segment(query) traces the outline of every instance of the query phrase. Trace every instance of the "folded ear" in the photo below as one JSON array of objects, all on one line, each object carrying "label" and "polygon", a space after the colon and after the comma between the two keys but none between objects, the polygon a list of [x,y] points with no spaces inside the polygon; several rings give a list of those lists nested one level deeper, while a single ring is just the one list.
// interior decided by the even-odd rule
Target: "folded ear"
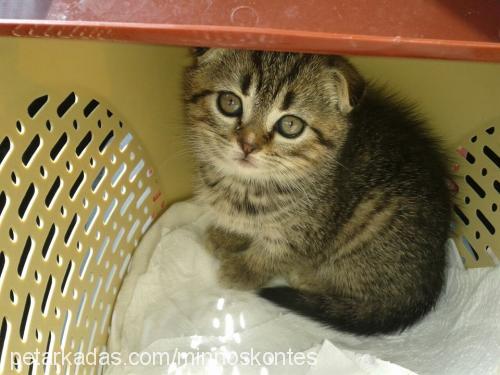
[{"label": "folded ear", "polygon": [[365,81],[356,68],[345,59],[338,56],[333,56],[329,58],[329,64],[334,70],[334,79],[335,79],[338,92],[339,108],[341,112],[346,114],[352,111],[352,110],[361,100],[365,92],[366,85]]},{"label": "folded ear", "polygon": [[205,54],[209,49],[210,48],[200,47],[194,47],[192,48],[191,49],[191,53],[193,57],[198,58]]},{"label": "folded ear", "polygon": [[224,50],[223,49],[215,48],[211,48],[198,47],[194,48],[191,48],[191,54],[194,58],[196,62],[196,63],[200,64],[209,61],[214,58],[220,55]]}]

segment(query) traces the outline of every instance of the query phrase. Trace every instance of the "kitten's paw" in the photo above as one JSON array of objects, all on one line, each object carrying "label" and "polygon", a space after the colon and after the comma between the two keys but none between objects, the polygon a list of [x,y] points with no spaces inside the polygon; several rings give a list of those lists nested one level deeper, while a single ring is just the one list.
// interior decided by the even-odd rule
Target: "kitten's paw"
[{"label": "kitten's paw", "polygon": [[218,278],[221,285],[226,288],[242,290],[254,290],[260,288],[270,279],[259,273],[252,270],[247,264],[242,261],[243,256],[234,255],[223,260],[218,271]]},{"label": "kitten's paw", "polygon": [[[318,288],[319,282],[313,278],[307,277],[304,273],[300,273],[296,271],[292,271],[286,274],[285,278],[289,286],[295,289],[314,291]],[[309,274],[314,274],[314,270],[310,270]]]},{"label": "kitten's paw", "polygon": [[221,245],[217,242],[212,239],[209,233],[207,233],[204,239],[204,243],[205,247],[209,254],[213,256],[217,259],[222,260],[228,252],[225,248],[221,247]]},{"label": "kitten's paw", "polygon": [[236,252],[244,251],[250,242],[246,238],[229,233],[215,227],[209,227],[206,233],[204,241],[207,251],[217,259],[222,260],[232,255]]}]

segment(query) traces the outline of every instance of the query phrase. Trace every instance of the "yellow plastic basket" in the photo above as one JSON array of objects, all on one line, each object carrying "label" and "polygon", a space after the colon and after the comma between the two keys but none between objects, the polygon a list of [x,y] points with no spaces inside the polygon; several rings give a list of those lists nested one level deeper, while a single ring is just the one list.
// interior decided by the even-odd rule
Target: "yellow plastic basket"
[{"label": "yellow plastic basket", "polygon": [[[95,373],[98,366],[70,366],[61,369],[50,365],[28,365],[22,356],[28,353],[103,352],[105,348],[114,301],[137,243],[156,217],[172,202],[191,195],[192,164],[182,140],[181,78],[187,58],[186,49],[106,43],[2,38],[0,42],[0,109],[2,114],[0,125],[0,374],[12,374]],[[461,167],[457,170],[459,191],[457,208],[466,219],[456,217],[456,242],[468,267],[492,266],[500,256],[495,240],[500,222],[497,208],[499,189],[498,159],[486,150],[499,150],[500,65],[494,64],[366,58],[357,58],[353,61],[368,76],[379,77],[421,104],[423,111],[428,114],[437,134],[446,140],[450,153]]]}]

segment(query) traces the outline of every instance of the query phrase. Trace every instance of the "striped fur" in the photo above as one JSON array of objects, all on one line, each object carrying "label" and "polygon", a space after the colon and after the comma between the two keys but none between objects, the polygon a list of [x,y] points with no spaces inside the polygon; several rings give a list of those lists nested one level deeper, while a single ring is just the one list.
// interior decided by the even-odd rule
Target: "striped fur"
[{"label": "striped fur", "polygon": [[[335,328],[362,335],[394,332],[408,327],[427,313],[436,302],[442,287],[445,258],[444,245],[449,225],[450,196],[445,184],[446,162],[435,139],[425,130],[423,121],[405,104],[365,81],[345,59],[333,56],[211,49],[196,51],[194,64],[186,70],[184,97],[189,139],[197,163],[196,198],[214,212],[215,224],[207,233],[207,248],[222,261],[218,277],[224,286],[242,289],[258,289],[263,297]],[[276,132],[277,122],[284,115],[296,115],[308,124],[298,138],[288,139]],[[217,99],[220,92],[232,92],[241,99],[242,116],[228,117],[219,110]],[[265,288],[266,283],[276,275],[286,278],[290,287]]]}]

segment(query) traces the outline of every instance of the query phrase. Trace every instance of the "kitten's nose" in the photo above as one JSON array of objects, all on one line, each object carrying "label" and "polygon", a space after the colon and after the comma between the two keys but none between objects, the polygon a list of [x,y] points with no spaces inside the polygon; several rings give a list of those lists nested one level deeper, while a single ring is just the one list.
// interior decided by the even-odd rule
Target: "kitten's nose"
[{"label": "kitten's nose", "polygon": [[256,133],[248,129],[243,129],[237,136],[237,141],[246,158],[250,154],[260,149],[261,142]]},{"label": "kitten's nose", "polygon": [[239,143],[241,148],[245,155],[245,157],[257,149],[257,145],[255,143],[244,141],[246,140],[240,140]]}]

